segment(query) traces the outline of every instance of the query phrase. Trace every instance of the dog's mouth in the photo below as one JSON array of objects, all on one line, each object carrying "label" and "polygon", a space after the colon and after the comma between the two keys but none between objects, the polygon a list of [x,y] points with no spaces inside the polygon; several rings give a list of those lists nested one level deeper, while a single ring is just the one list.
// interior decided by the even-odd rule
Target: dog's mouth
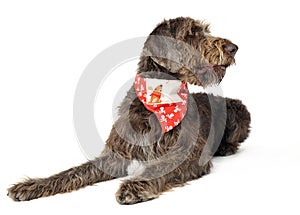
[{"label": "dog's mouth", "polygon": [[227,67],[231,66],[228,64],[215,65],[207,64],[203,66],[198,66],[195,71],[196,72],[195,74],[198,79],[199,81],[200,79],[200,84],[198,85],[205,86],[203,87],[210,85],[219,84],[225,76]]},{"label": "dog's mouth", "polygon": [[225,69],[229,66],[227,65],[217,65],[213,66],[213,67],[216,72],[223,72],[227,70]]},{"label": "dog's mouth", "polygon": [[216,65],[214,66],[213,67],[215,72],[219,83],[221,82],[224,77],[226,73],[226,70],[229,65]]},{"label": "dog's mouth", "polygon": [[218,74],[224,74],[225,75],[226,70],[229,65],[217,65],[213,66],[214,71]]},{"label": "dog's mouth", "polygon": [[223,74],[225,75],[226,70],[229,65],[204,65],[206,66],[201,66],[197,67],[196,71],[197,71],[198,74],[204,74],[208,72],[214,72],[218,74]]}]

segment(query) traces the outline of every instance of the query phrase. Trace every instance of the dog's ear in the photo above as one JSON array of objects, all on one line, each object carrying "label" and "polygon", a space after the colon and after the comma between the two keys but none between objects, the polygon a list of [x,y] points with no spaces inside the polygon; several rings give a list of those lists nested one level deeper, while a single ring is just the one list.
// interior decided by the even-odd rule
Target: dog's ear
[{"label": "dog's ear", "polygon": [[193,71],[196,65],[203,65],[206,61],[199,50],[189,43],[183,41],[178,39],[175,39],[171,37],[154,35],[150,35],[147,39],[144,45],[142,56],[146,56],[151,58],[155,63],[167,69],[169,72],[176,73],[183,68]]},{"label": "dog's ear", "polygon": [[[170,71],[171,72],[175,72],[179,70],[182,66],[181,64],[180,66],[180,61],[182,61],[183,53],[177,44],[178,44],[178,40],[173,39],[172,37],[166,36],[154,35],[150,35],[147,39],[144,45],[142,56],[149,56],[154,62]],[[181,46],[186,44],[182,42]]]}]

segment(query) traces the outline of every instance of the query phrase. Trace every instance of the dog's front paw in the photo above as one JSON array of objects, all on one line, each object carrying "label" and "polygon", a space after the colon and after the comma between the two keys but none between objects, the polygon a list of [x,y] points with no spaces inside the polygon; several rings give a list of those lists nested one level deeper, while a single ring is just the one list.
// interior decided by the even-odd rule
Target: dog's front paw
[{"label": "dog's front paw", "polygon": [[39,197],[40,194],[39,189],[39,185],[36,180],[32,179],[28,179],[28,180],[14,185],[6,190],[8,191],[7,195],[15,201],[28,201]]},{"label": "dog's front paw", "polygon": [[127,181],[122,184],[116,194],[116,199],[119,204],[126,204],[124,205],[134,204],[151,200],[158,197],[160,193],[155,192],[156,189],[151,189],[151,187],[147,182],[139,181]]}]

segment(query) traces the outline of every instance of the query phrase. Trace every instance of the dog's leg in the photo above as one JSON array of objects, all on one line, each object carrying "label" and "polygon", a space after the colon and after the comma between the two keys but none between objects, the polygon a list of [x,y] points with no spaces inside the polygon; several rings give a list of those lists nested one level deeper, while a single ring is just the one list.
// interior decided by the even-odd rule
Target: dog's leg
[{"label": "dog's leg", "polygon": [[180,166],[176,168],[172,171],[156,178],[155,176],[157,172],[161,172],[164,168],[168,168],[173,162],[167,163],[159,163],[146,167],[143,173],[137,177],[126,181],[122,183],[116,195],[116,200],[121,204],[133,204],[148,201],[154,199],[158,197],[164,192],[170,190],[174,187],[182,186],[188,181],[199,178],[203,175],[208,174],[212,165],[210,161],[203,165],[204,166],[199,166],[199,161],[184,161]]},{"label": "dog's leg", "polygon": [[251,119],[250,118],[250,114],[247,109],[245,105],[244,106],[240,100],[230,99],[226,98],[227,112],[227,116],[226,125],[223,137],[221,142],[215,154],[217,156],[225,156],[230,155],[236,153],[241,142],[242,142],[248,137]]},{"label": "dog's leg", "polygon": [[[64,193],[73,191],[89,185],[103,181],[110,180],[114,178],[126,176],[127,164],[125,160],[113,153],[109,152],[103,152],[100,157],[92,161],[83,164],[77,167],[74,167],[54,175],[48,178],[43,178],[27,179],[24,181],[14,185],[8,189],[8,196],[17,201],[26,201],[38,198],[43,197],[54,195],[60,193]],[[110,171],[103,171],[104,169]],[[110,172],[111,174],[106,173]]]}]

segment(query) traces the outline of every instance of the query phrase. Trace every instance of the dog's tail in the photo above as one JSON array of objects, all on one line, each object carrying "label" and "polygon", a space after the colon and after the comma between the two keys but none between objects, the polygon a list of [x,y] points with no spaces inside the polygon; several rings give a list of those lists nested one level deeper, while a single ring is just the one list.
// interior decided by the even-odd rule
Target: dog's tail
[{"label": "dog's tail", "polygon": [[7,195],[11,198],[16,201],[26,201],[38,198],[43,197],[54,195],[60,193],[64,193],[73,191],[84,187],[90,185],[103,181],[111,180],[118,177],[122,177],[126,175],[126,163],[116,155],[106,154],[107,155],[102,155],[98,158],[94,160],[58,173],[47,178],[36,178],[32,179],[30,178],[22,182],[16,184],[9,188]]}]

